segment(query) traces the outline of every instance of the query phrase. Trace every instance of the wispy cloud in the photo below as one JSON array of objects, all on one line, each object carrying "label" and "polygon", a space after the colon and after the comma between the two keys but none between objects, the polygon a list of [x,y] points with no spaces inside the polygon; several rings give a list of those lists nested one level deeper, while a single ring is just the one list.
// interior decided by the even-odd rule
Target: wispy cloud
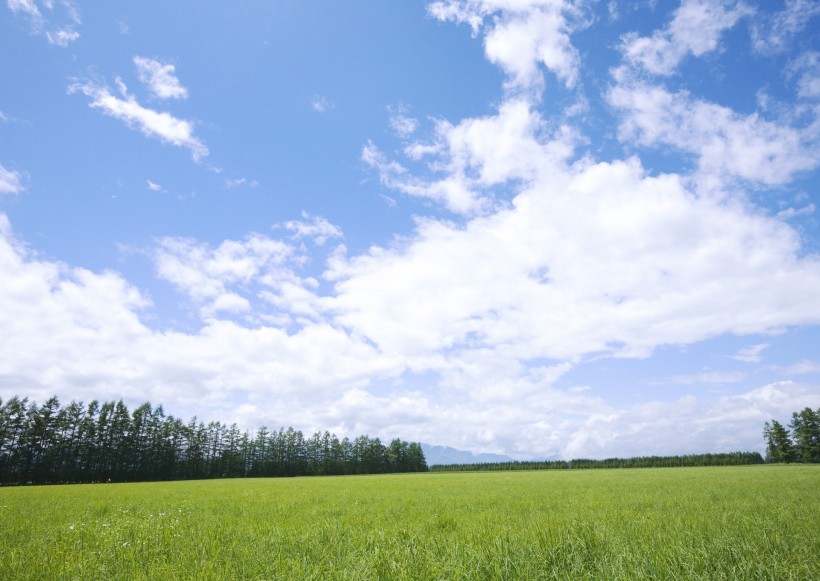
[{"label": "wispy cloud", "polygon": [[798,173],[815,169],[820,165],[820,145],[814,127],[794,127],[765,120],[757,115],[742,115],[726,107],[693,97],[686,92],[671,92],[664,87],[639,80],[628,71],[621,69],[615,71],[616,84],[608,92],[609,103],[622,113],[620,136],[624,141],[644,146],[670,145],[697,156],[699,173],[704,176],[725,183],[737,178],[770,186],[788,183]]},{"label": "wispy cloud", "polygon": [[683,0],[668,27],[661,31],[657,31],[650,37],[642,37],[633,32],[622,39],[622,50],[627,61],[640,66],[653,74],[670,75],[688,54],[699,56],[717,49],[722,32],[731,28],[743,17],[751,15],[755,12],[742,1],[715,2],[711,0]]},{"label": "wispy cloud", "polygon": [[419,124],[418,120],[408,115],[409,111],[408,107],[404,105],[398,105],[387,108],[390,114],[389,123],[395,134],[401,138],[406,138],[413,134],[418,128]]},{"label": "wispy cloud", "polygon": [[9,170],[0,164],[0,194],[18,194],[25,190],[23,174],[16,170]]},{"label": "wispy cloud", "polygon": [[188,96],[188,90],[182,85],[175,75],[175,65],[171,64],[164,64],[157,60],[138,56],[134,56],[133,60],[138,72],[139,79],[150,91],[156,97],[162,99],[186,99]]},{"label": "wispy cloud", "polygon": [[[30,27],[33,34],[44,36],[50,44],[62,47],[66,47],[79,38],[80,34],[76,31],[75,26],[81,24],[80,16],[75,4],[69,0],[61,0],[56,3],[52,0],[45,0],[41,3],[47,12],[47,17],[33,0],[7,0],[8,7],[16,15],[23,15],[28,18]],[[55,24],[54,19],[60,22]],[[59,7],[59,11],[54,10]]]},{"label": "wispy cloud", "polygon": [[313,110],[320,113],[324,113],[335,108],[337,106],[331,100],[324,96],[316,95],[311,98],[311,106]]},{"label": "wispy cloud", "polygon": [[147,188],[152,191],[156,192],[167,193],[167,190],[160,185],[151,181],[152,180],[147,180]]},{"label": "wispy cloud", "polygon": [[338,226],[332,224],[325,218],[318,216],[313,216],[303,210],[302,215],[303,220],[299,220],[289,221],[284,223],[284,228],[292,233],[292,236],[297,239],[306,238],[312,239],[317,245],[322,246],[329,239],[344,237],[342,231]]},{"label": "wispy cloud", "polygon": [[259,184],[257,180],[249,180],[243,176],[239,178],[229,179],[224,179],[225,186],[229,189],[245,186],[252,188],[256,188]]},{"label": "wispy cloud", "polygon": [[753,45],[756,51],[766,54],[779,53],[788,50],[797,34],[811,24],[812,20],[820,15],[820,5],[814,0],[786,0],[784,9],[768,18],[760,19],[755,22],[752,29],[753,33]]},{"label": "wispy cloud", "polygon": [[116,81],[121,96],[113,95],[108,87],[91,82],[75,83],[69,86],[69,93],[80,92],[91,99],[89,106],[125,123],[128,127],[138,130],[146,136],[172,145],[190,150],[193,159],[198,162],[209,154],[208,149],[201,140],[194,135],[194,123],[178,118],[167,112],[162,112],[147,108],[137,102],[136,98],[128,93],[125,85],[118,77]]},{"label": "wispy cloud", "polygon": [[737,354],[731,357],[733,359],[744,362],[753,363],[761,362],[761,353],[770,346],[765,343],[750,346],[739,350]]},{"label": "wispy cloud", "polygon": [[778,212],[777,216],[782,219],[789,219],[797,217],[813,215],[815,211],[815,205],[811,203],[801,208],[793,208],[791,207],[784,210]]},{"label": "wispy cloud", "polygon": [[743,372],[733,372],[705,371],[705,372],[689,375],[677,375],[653,381],[649,383],[653,385],[676,384],[684,385],[703,384],[720,384],[735,383],[744,380],[747,375]]},{"label": "wispy cloud", "polygon": [[820,362],[812,361],[807,359],[803,359],[797,363],[790,366],[782,367],[775,367],[774,369],[787,376],[802,375],[820,373]]}]

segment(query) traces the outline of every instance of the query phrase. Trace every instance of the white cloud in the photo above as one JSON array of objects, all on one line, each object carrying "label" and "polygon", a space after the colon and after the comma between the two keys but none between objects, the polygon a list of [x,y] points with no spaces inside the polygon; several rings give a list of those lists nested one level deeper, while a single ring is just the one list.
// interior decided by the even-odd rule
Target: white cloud
[{"label": "white cloud", "polygon": [[7,5],[14,14],[22,13],[26,14],[32,18],[43,18],[39,10],[33,0],[7,0]]},{"label": "white cloud", "polygon": [[763,423],[774,418],[782,421],[788,418],[794,410],[816,402],[816,392],[812,387],[788,382],[782,382],[768,385],[736,395],[722,397],[716,400],[687,396],[671,402],[648,402],[625,408],[608,408],[602,405],[599,413],[592,412],[585,418],[566,427],[572,432],[569,438],[562,437],[562,456],[566,458],[589,457],[627,457],[639,450],[641,455],[685,454],[695,452],[728,452],[753,449],[763,452],[763,441],[760,434]]},{"label": "white cloud", "polygon": [[46,32],[46,37],[49,43],[61,47],[66,47],[80,37],[80,34],[74,30],[69,28],[65,28],[61,29],[56,29],[53,31]]},{"label": "white cloud", "polygon": [[734,356],[732,358],[736,360],[751,363],[755,363],[760,362],[762,352],[770,346],[765,343],[758,344],[742,349]]},{"label": "white cloud", "polygon": [[721,384],[734,383],[742,381],[746,378],[746,374],[742,372],[705,371],[700,373],[689,375],[677,375],[649,382],[654,385],[675,384],[685,385],[702,384]]},{"label": "white cloud", "polygon": [[160,185],[151,181],[152,180],[147,180],[147,188],[152,191],[157,192],[167,193],[167,190]]},{"label": "white cloud", "polygon": [[69,93],[81,92],[91,99],[90,107],[101,111],[105,114],[122,121],[128,126],[139,130],[144,135],[178,147],[189,149],[195,161],[199,161],[208,155],[208,149],[194,134],[193,122],[177,118],[167,112],[161,112],[150,109],[139,104],[133,96],[128,94],[124,84],[118,77],[117,82],[122,98],[115,96],[107,87],[90,82],[72,84],[69,88]]},{"label": "white cloud", "polygon": [[776,367],[775,369],[784,374],[790,376],[820,373],[820,362],[810,361],[812,360],[804,359],[793,365],[785,367]]},{"label": "white cloud", "polygon": [[454,213],[469,215],[484,212],[493,205],[493,189],[502,184],[513,182],[529,183],[540,176],[554,173],[572,155],[576,134],[566,126],[559,127],[551,135],[539,114],[533,110],[527,100],[515,98],[502,103],[497,115],[466,119],[456,126],[444,121],[437,122],[433,143],[413,143],[405,151],[413,161],[432,158],[427,167],[430,178],[414,174],[395,160],[389,160],[372,142],[364,148],[362,158],[365,163],[377,170],[383,185],[412,196],[427,198],[441,203]]},{"label": "white cloud", "polygon": [[[53,45],[65,47],[77,40],[81,35],[73,28],[81,23],[78,11],[74,3],[68,0],[62,0],[56,4],[60,8],[59,13],[55,15],[55,2],[46,0],[41,3],[48,12],[47,18],[33,0],[7,0],[8,7],[15,15],[22,14],[28,18],[31,30],[33,34],[45,36],[48,42]],[[65,23],[56,25],[52,25],[51,21],[55,17]]]},{"label": "white cloud", "polygon": [[[255,325],[270,323],[283,327],[297,327],[308,321],[321,321],[326,319],[322,298],[315,292],[320,283],[315,279],[300,273],[309,261],[304,245],[273,239],[260,234],[251,234],[242,240],[225,240],[216,247],[191,239],[170,237],[161,238],[150,252],[158,277],[172,283],[189,301],[203,320],[212,321],[227,315],[236,316],[246,324]],[[309,236],[319,246],[328,239],[341,236],[341,231],[322,218],[302,214],[306,221],[290,221],[282,226],[292,232],[294,241]]]},{"label": "white cloud", "polygon": [[609,18],[612,22],[619,20],[620,16],[618,9],[618,5],[616,0],[610,0],[607,5],[607,7]]},{"label": "white cloud", "polygon": [[733,27],[739,19],[753,14],[753,10],[744,3],[736,0],[683,0],[667,28],[662,31],[657,31],[650,37],[641,37],[634,33],[626,35],[622,40],[622,50],[627,61],[640,66],[653,74],[668,75],[674,72],[679,63],[689,54],[699,57],[718,48],[718,43],[723,32]]},{"label": "white cloud", "polygon": [[227,188],[231,189],[242,186],[247,186],[252,188],[256,188],[259,185],[257,180],[249,180],[244,177],[239,178],[231,179],[226,179],[224,183]]},{"label": "white cloud", "polygon": [[175,75],[175,66],[172,64],[164,64],[157,60],[138,56],[134,56],[133,61],[137,68],[139,80],[148,88],[155,97],[162,99],[186,99],[188,96],[188,90],[182,85]]},{"label": "white cloud", "polygon": [[799,98],[807,100],[816,100],[820,99],[820,52],[815,51],[811,51],[802,54],[793,61],[789,67],[789,74],[798,76],[797,83],[797,94]]},{"label": "white cloud", "polygon": [[247,286],[257,282],[262,277],[267,277],[274,281],[282,277],[294,278],[287,266],[293,255],[293,250],[285,244],[259,235],[250,235],[243,241],[225,241],[215,249],[190,239],[166,237],[159,240],[152,256],[159,277],[172,283],[182,292],[190,297],[194,304],[199,305],[202,316],[208,318],[221,311],[241,312],[250,310],[250,301],[239,294]]},{"label": "white cloud", "polygon": [[233,395],[240,392],[243,401],[265,402],[263,416],[254,417],[249,428],[272,422],[301,422],[310,415],[304,411],[314,405],[328,409],[350,389],[360,389],[376,378],[396,375],[397,363],[382,356],[374,348],[325,323],[305,321],[291,332],[269,325],[243,326],[218,317],[243,309],[242,298],[232,291],[257,278],[271,277],[290,252],[283,244],[254,235],[240,242],[228,241],[214,248],[190,240],[162,239],[155,253],[160,273],[199,303],[211,302],[209,317],[197,331],[150,330],[139,317],[152,306],[145,296],[114,272],[96,273],[38,257],[14,238],[8,219],[0,214],[0,268],[4,281],[0,291],[0,389],[3,398],[25,388],[25,394],[40,401],[55,393],[66,399],[130,399],[133,405],[149,399],[180,415],[191,412],[223,421],[233,416]]},{"label": "white cloud", "polygon": [[311,106],[313,110],[320,113],[324,113],[330,110],[335,108],[335,104],[327,98],[323,96],[315,95],[311,100]]},{"label": "white cloud", "polygon": [[[428,4],[428,13],[441,20],[468,23],[475,34],[485,28],[485,52],[488,59],[502,68],[508,76],[507,89],[514,91],[540,91],[544,80],[538,66],[543,66],[552,72],[568,87],[573,87],[578,80],[580,60],[577,50],[573,47],[570,38],[572,32],[587,25],[581,18],[577,3],[564,0],[444,0]],[[486,25],[486,20],[492,16],[491,23]]]},{"label": "white cloud", "polygon": [[0,165],[0,194],[18,194],[25,190],[24,177],[19,171],[6,169],[1,163]]},{"label": "white cloud", "polygon": [[[330,273],[338,281],[335,302],[340,322],[356,330],[388,352],[431,355],[443,349],[459,351],[485,347],[523,359],[544,357],[562,360],[598,352],[618,356],[644,356],[661,344],[687,344],[725,333],[746,334],[764,332],[789,324],[811,324],[820,320],[815,297],[820,288],[820,267],[814,259],[800,259],[798,234],[778,220],[747,211],[743,206],[694,195],[676,176],[648,177],[634,161],[578,165],[572,173],[550,174],[518,195],[511,207],[460,226],[431,220],[421,221],[416,236],[396,248],[375,249],[365,255],[334,263]],[[776,285],[773,280],[790,280],[788,285]]]},{"label": "white cloud", "polygon": [[[403,252],[376,250],[354,262],[373,260],[372,267],[398,275],[394,287],[369,285],[374,308],[364,303],[359,309],[383,320],[397,339],[411,329],[425,331],[429,309],[442,312],[466,302],[457,314],[474,313],[475,323],[444,321],[452,331],[460,324],[472,325],[473,339],[453,337],[449,349],[423,353],[427,339],[422,335],[405,345],[371,333],[369,326],[332,312],[341,306],[316,295],[313,287],[295,274],[299,261],[295,247],[258,235],[212,247],[190,239],[161,239],[153,255],[160,276],[170,281],[203,310],[203,326],[191,332],[149,329],[139,315],[150,315],[149,299],[114,272],[95,273],[38,257],[14,239],[7,218],[0,216],[0,266],[5,282],[0,291],[0,390],[4,397],[26,385],[26,394],[40,401],[54,393],[65,399],[119,399],[160,402],[176,416],[241,420],[247,428],[286,423],[305,430],[332,429],[345,436],[363,433],[448,444],[470,449],[490,448],[516,455],[576,457],[728,451],[762,445],[760,425],[816,400],[816,388],[790,383],[776,384],[719,399],[688,397],[672,402],[614,405],[590,394],[588,387],[556,390],[553,383],[578,364],[567,359],[547,365],[526,365],[522,357],[563,353],[558,343],[569,338],[575,351],[597,351],[598,344],[578,342],[580,327],[598,327],[618,310],[584,312],[592,303],[588,292],[580,308],[564,315],[548,301],[521,302],[521,316],[510,322],[510,305],[533,294],[536,286],[565,285],[560,263],[553,274],[541,274],[536,267],[541,253],[569,252],[589,230],[570,238],[560,231],[561,247],[531,239],[528,246],[517,248],[516,229],[498,229],[515,214],[518,227],[526,229],[531,213],[522,199],[520,212],[510,209],[503,219],[479,218],[459,232],[437,223],[420,228],[432,252],[436,242],[447,241],[439,250],[447,259],[419,261],[417,270],[392,269],[405,253],[419,256],[424,240],[417,240]],[[305,315],[289,330],[263,320],[247,326],[227,319],[259,310],[260,289],[268,289],[280,299],[278,306],[295,320],[301,309],[320,311],[323,320]],[[654,324],[636,323],[634,337],[644,328],[658,340],[656,325],[675,324],[675,309],[658,314]],[[709,296],[698,306],[706,326],[726,305],[709,305]],[[645,302],[630,309],[634,315],[650,308],[652,297],[665,297],[649,280]],[[413,377],[431,373],[442,378],[439,387],[420,390]],[[351,272],[335,291],[342,300],[352,295]],[[538,211],[531,221],[538,231],[555,229]],[[588,281],[596,277],[599,264],[584,263],[575,276],[588,269]],[[516,274],[522,263],[532,261],[529,283]],[[474,241],[484,242],[474,254],[460,244]],[[404,329],[409,305],[418,319]],[[553,321],[532,318],[534,305]],[[523,283],[526,287],[510,298],[503,295]],[[517,264],[499,272],[501,258]],[[367,285],[369,273],[361,271],[355,279]],[[611,327],[601,336],[610,341],[617,331]],[[392,310],[381,310],[382,291],[385,303],[393,301]],[[441,286],[441,280],[455,283],[452,293]],[[589,217],[590,206],[573,213]],[[615,217],[604,229],[614,228],[621,221]],[[641,279],[646,271],[622,274]],[[496,313],[475,307],[482,301]],[[573,197],[585,197],[583,190],[573,190]],[[762,314],[760,310],[748,314],[752,321]],[[711,333],[707,327],[689,338]],[[456,258],[481,258],[458,264]],[[527,343],[534,337],[537,343],[530,352]],[[496,338],[484,333],[492,325]],[[763,297],[749,296],[749,305]],[[416,280],[432,268],[437,272]],[[576,324],[568,334],[562,327]],[[669,223],[656,224],[664,232]]]},{"label": "white cloud", "polygon": [[537,87],[541,81],[541,75],[537,65],[543,65],[555,74],[568,87],[573,87],[577,82],[580,62],[578,54],[570,42],[568,26],[562,11],[565,7],[560,4],[511,16],[498,23],[485,36],[485,50],[489,60],[503,68],[510,78],[509,84],[514,88]]},{"label": "white cloud", "polygon": [[407,106],[401,105],[387,108],[390,114],[389,123],[395,134],[401,138],[408,138],[419,128],[419,121],[412,117],[408,116],[409,110]]},{"label": "white cloud", "polygon": [[796,35],[810,24],[814,18],[820,15],[820,5],[814,0],[786,0],[784,9],[765,19],[758,19],[753,28],[753,47],[759,52],[770,54],[783,52],[789,49]]},{"label": "white cloud", "polygon": [[303,211],[302,216],[303,220],[288,221],[284,225],[285,229],[291,232],[294,238],[299,239],[307,237],[312,239],[317,245],[322,246],[329,239],[344,237],[342,231],[338,226],[332,224],[325,218],[318,216],[312,216],[308,213]]},{"label": "white cloud", "polygon": [[608,97],[610,104],[622,112],[620,136],[625,141],[643,146],[669,145],[697,156],[699,173],[723,182],[732,177],[769,185],[780,185],[792,180],[797,173],[817,168],[820,163],[820,145],[814,127],[801,128],[782,125],[763,119],[755,114],[743,116],[726,107],[694,98],[686,92],[671,93],[664,88],[632,79],[629,73],[621,69],[615,73],[616,84],[609,90]]},{"label": "white cloud", "polygon": [[779,212],[778,212],[777,216],[782,219],[791,219],[797,217],[812,215],[815,211],[815,205],[812,203],[808,204],[808,205],[798,209],[794,208],[788,208]]}]

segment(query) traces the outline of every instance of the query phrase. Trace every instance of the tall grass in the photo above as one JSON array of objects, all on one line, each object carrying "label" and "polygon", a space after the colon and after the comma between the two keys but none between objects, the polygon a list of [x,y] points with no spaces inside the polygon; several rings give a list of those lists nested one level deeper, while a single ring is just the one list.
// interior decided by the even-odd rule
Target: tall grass
[{"label": "tall grass", "polygon": [[9,488],[0,488],[0,579],[704,579],[820,579],[820,466],[772,466],[593,471],[413,474],[385,476],[231,480]]}]

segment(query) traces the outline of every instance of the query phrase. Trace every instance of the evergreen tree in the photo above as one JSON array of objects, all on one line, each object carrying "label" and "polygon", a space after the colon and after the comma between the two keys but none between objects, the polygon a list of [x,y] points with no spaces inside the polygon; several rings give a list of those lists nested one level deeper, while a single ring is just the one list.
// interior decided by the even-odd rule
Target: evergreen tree
[{"label": "evergreen tree", "polygon": [[764,425],[764,437],[766,440],[766,462],[771,463],[782,463],[792,461],[793,450],[788,430],[778,422],[772,419],[771,425],[768,421]]},{"label": "evergreen tree", "polygon": [[792,420],[789,427],[792,429],[792,436],[794,443],[794,459],[799,462],[808,463],[813,463],[820,462],[820,407],[816,412],[807,406],[803,411],[793,413]]}]

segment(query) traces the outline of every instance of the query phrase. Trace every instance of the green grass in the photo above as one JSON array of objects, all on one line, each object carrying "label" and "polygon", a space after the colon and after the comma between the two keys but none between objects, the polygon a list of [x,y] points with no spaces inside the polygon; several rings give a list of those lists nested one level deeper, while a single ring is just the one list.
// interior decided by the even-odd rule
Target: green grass
[{"label": "green grass", "polygon": [[0,488],[0,579],[644,579],[820,579],[820,466],[795,465],[710,468],[423,474],[379,476],[236,480]]}]

